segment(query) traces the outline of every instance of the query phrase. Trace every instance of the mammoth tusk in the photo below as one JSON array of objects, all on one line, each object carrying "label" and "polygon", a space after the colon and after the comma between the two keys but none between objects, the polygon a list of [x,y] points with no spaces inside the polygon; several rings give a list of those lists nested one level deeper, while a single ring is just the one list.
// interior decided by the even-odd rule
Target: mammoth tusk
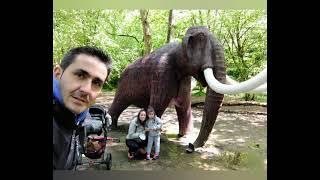
[{"label": "mammoth tusk", "polygon": [[[265,81],[265,83],[254,89],[247,92],[256,93],[267,93],[267,84]],[[226,78],[226,84],[229,85],[233,85],[238,84],[240,83],[236,81],[231,78],[227,75]]]},{"label": "mammoth tusk", "polygon": [[213,74],[213,70],[210,68],[206,68],[204,71],[204,75],[207,83],[210,88],[216,92],[222,94],[235,94],[253,91],[254,90],[258,87],[258,90],[266,89],[266,86],[262,88],[259,87],[261,85],[267,82],[267,68],[266,68],[258,74],[252,78],[246,81],[232,85],[223,84],[218,81],[214,76]]},{"label": "mammoth tusk", "polygon": [[236,81],[231,78],[227,75],[226,78],[226,84],[228,85],[232,85],[240,83]]},{"label": "mammoth tusk", "polygon": [[267,83],[266,82],[262,85],[261,85],[258,87],[252,90],[248,91],[250,93],[267,93]]}]

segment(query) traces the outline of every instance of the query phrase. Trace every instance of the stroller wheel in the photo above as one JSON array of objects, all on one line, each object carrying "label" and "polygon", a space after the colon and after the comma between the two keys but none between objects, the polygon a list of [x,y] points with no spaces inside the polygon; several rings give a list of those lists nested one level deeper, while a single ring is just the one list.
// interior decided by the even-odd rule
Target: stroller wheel
[{"label": "stroller wheel", "polygon": [[107,170],[111,170],[112,162],[112,157],[111,153],[107,153],[105,158],[106,168]]}]

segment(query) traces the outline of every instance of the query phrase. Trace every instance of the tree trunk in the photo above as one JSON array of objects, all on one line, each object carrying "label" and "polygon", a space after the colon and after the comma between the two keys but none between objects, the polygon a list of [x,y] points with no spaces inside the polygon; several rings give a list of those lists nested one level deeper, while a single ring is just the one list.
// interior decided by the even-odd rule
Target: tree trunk
[{"label": "tree trunk", "polygon": [[211,28],[210,24],[211,24],[210,14],[210,10],[208,10],[207,13],[207,24],[209,31],[211,31],[210,27]]},{"label": "tree trunk", "polygon": [[169,10],[168,25],[167,39],[166,43],[169,43],[170,42],[172,38],[172,33],[173,35],[172,30],[172,22],[173,14],[173,10]]},{"label": "tree trunk", "polygon": [[148,12],[150,11],[146,10],[140,10],[141,21],[142,23],[144,36],[145,50],[144,55],[149,54],[152,50],[152,46],[151,35],[150,26],[148,20]]},{"label": "tree trunk", "polygon": [[194,14],[193,13],[191,18],[192,24],[192,26],[194,26],[198,25],[197,20]]},{"label": "tree trunk", "polygon": [[204,25],[204,20],[203,22],[202,13],[200,9],[199,12],[200,25]]}]

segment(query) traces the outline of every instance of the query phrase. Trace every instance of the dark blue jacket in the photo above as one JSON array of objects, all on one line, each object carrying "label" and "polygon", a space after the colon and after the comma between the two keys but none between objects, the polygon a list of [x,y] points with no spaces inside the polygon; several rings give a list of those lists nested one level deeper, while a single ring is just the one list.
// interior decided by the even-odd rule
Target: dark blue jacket
[{"label": "dark blue jacket", "polygon": [[75,168],[78,158],[80,154],[79,149],[82,148],[84,140],[84,129],[82,126],[84,119],[88,116],[90,116],[87,110],[77,115],[68,110],[64,105],[62,98],[58,81],[53,77],[53,169],[68,170]]}]

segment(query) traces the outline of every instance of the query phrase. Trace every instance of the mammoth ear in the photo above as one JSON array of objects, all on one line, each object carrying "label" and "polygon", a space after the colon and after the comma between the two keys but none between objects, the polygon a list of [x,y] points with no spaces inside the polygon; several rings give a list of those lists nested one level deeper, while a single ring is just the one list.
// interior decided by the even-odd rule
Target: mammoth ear
[{"label": "mammoth ear", "polygon": [[194,41],[195,41],[193,36],[189,36],[189,38],[187,40],[186,49],[187,57],[190,58],[191,58],[194,50]]}]

